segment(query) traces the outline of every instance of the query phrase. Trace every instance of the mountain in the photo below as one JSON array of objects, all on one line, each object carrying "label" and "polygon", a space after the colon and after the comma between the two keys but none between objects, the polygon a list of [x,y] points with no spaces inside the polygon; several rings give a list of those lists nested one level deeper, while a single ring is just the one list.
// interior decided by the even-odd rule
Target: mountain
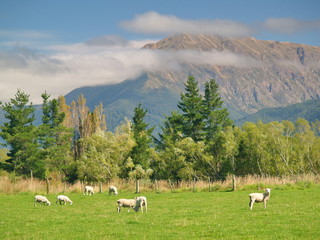
[{"label": "mountain", "polygon": [[293,104],[286,106],[288,107],[267,108],[260,110],[257,112],[241,119],[235,120],[235,124],[240,126],[246,122],[256,122],[260,120],[264,123],[268,123],[274,121],[279,121],[288,120],[294,122],[299,118],[303,118],[310,122],[315,122],[316,120],[320,120],[320,98],[315,100],[309,100],[305,102],[301,103]]},{"label": "mountain", "polygon": [[[80,94],[84,95],[91,110],[97,105],[103,104],[107,118],[107,126],[109,130],[113,131],[125,117],[132,119],[135,107],[141,102],[143,108],[149,110],[145,120],[152,126],[157,126],[161,125],[165,115],[169,115],[171,111],[177,110],[177,104],[180,99],[180,95],[184,90],[184,84],[191,73],[199,83],[202,92],[204,83],[213,78],[217,81],[221,97],[229,111],[232,119],[239,120],[237,123],[259,119],[266,121],[289,119],[294,119],[299,111],[295,110],[286,113],[285,109],[287,105],[320,99],[320,48],[301,44],[247,38],[235,39],[204,35],[190,35],[182,34],[168,37],[158,42],[145,45],[144,49],[160,52],[164,52],[174,55],[179,55],[182,61],[179,68],[167,70],[159,69],[155,72],[147,72],[135,79],[129,79],[117,84],[99,86],[83,87],[73,90],[65,96],[68,104],[77,99]],[[319,112],[319,108],[301,107],[308,111],[300,114],[304,116]],[[183,61],[186,53],[189,58],[198,52],[192,62]],[[0,120],[4,115],[0,113]]]},{"label": "mountain", "polygon": [[308,100],[320,98],[320,48],[301,44],[247,38],[235,39],[204,35],[189,35],[183,34],[168,37],[156,43],[147,44],[143,48],[158,51],[166,51],[174,54],[186,50],[190,52],[201,52],[204,57],[208,57],[205,53],[213,53],[212,64],[203,63],[200,57],[198,65],[196,61],[182,63],[180,70],[162,70],[146,73],[136,79],[127,80],[118,84],[101,86],[77,88],[65,96],[68,102],[75,100],[82,93],[86,97],[88,105],[92,108],[102,102],[107,116],[107,125],[111,131],[126,117],[132,118],[134,107],[141,103],[143,108],[148,110],[146,121],[153,125],[160,125],[165,115],[177,109],[177,103],[180,98],[180,93],[184,91],[184,84],[190,74],[194,76],[199,82],[202,91],[204,83],[213,77],[219,85],[219,91],[225,105],[229,110],[232,119],[238,120],[265,108],[284,107],[290,104],[304,102]]}]

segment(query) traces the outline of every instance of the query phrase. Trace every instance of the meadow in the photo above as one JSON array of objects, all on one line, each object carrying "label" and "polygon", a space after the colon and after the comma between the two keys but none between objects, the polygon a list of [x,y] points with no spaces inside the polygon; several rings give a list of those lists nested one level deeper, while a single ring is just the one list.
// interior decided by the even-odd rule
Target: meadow
[{"label": "meadow", "polygon": [[[75,202],[72,206],[55,204],[57,194],[48,194],[48,199],[52,202],[51,206],[34,206],[33,201],[34,193],[0,194],[0,227],[0,239],[260,239],[320,239],[320,185],[313,185],[307,188],[295,189],[272,189],[271,198],[265,210],[262,203],[255,204],[253,210],[249,210],[248,204],[249,200],[248,195],[253,190],[200,192],[166,192],[158,194],[153,192],[148,192],[141,194],[148,198],[148,213],[129,211],[124,209],[118,214],[116,200],[120,198],[133,198],[138,195],[131,192],[120,192],[118,196],[110,196],[106,193],[96,194],[92,196],[85,196],[80,193],[70,193],[66,194]],[[257,190],[253,192],[263,192]]]}]

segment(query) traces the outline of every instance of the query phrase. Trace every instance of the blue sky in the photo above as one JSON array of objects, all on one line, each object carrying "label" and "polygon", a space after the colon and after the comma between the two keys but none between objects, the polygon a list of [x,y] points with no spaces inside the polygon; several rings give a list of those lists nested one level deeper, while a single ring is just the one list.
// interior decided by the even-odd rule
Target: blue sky
[{"label": "blue sky", "polygon": [[[320,0],[215,0],[179,1],[175,0],[149,1],[95,0],[97,1],[63,0],[2,0],[0,11],[0,74],[2,78],[0,82],[0,100],[5,101],[14,95],[18,87],[30,94],[33,102],[39,102],[41,92],[47,91],[55,97],[80,86],[118,82],[138,76],[143,71],[156,71],[163,67],[172,70],[169,65],[163,66],[163,59],[176,67],[176,62],[191,54],[179,53],[178,57],[163,53],[157,54],[139,50],[146,42],[154,42],[174,33],[202,33],[233,37],[254,37],[258,39],[301,43],[320,47]],[[147,63],[139,62],[141,58],[148,59]],[[213,55],[207,58],[209,62],[217,56]],[[128,55],[133,59],[130,63]]]}]

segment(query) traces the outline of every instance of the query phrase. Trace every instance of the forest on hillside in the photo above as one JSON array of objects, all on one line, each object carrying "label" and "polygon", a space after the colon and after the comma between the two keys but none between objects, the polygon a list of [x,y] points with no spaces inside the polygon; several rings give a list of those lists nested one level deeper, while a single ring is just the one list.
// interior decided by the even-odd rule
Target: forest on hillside
[{"label": "forest on hillside", "polygon": [[149,126],[145,121],[146,111],[140,103],[134,110],[134,117],[123,121],[114,132],[108,131],[102,103],[91,112],[86,104],[86,100],[82,94],[68,106],[63,96],[53,100],[48,93],[42,94],[42,124],[35,126],[34,106],[29,102],[29,95],[18,89],[16,95],[8,102],[0,105],[5,114],[6,121],[0,126],[0,136],[6,141],[0,153],[0,172],[16,176],[50,179],[55,178],[71,183],[79,180],[87,182],[107,182],[117,178],[126,179],[166,179],[183,180],[224,179],[231,174],[237,176],[253,175],[268,176],[291,176],[303,174],[320,174],[320,120],[311,123],[301,118],[294,122],[288,121],[264,123],[245,122],[241,127],[234,125],[220,97],[216,81],[212,79],[205,83],[204,95],[200,94],[197,80],[193,76],[189,76],[185,84],[185,92],[180,94],[180,100],[177,104],[178,110],[167,116],[158,136],[153,136],[154,126]]}]

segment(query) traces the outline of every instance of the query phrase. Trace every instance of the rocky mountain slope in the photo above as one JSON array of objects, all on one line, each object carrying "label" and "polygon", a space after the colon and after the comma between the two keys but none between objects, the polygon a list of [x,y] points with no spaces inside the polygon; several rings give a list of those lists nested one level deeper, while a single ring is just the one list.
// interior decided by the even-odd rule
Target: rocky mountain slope
[{"label": "rocky mountain slope", "polygon": [[307,100],[320,98],[320,48],[301,44],[258,40],[253,38],[237,39],[230,39],[213,36],[201,35],[174,35],[155,43],[147,44],[143,48],[158,51],[168,51],[172,54],[181,51],[196,51],[204,54],[209,53],[215,53],[215,57],[205,63],[190,62],[183,63],[179,70],[166,70],[146,73],[136,79],[128,80],[118,84],[102,86],[81,88],[75,90],[66,95],[68,101],[75,100],[79,94],[83,93],[87,99],[88,105],[92,107],[102,102],[105,108],[109,129],[113,129],[125,116],[132,117],[134,107],[141,103],[143,108],[148,109],[147,121],[152,125],[160,125],[165,115],[176,109],[177,103],[180,97],[180,93],[184,91],[184,84],[187,78],[191,73],[200,82],[200,89],[204,89],[202,84],[212,78],[216,79],[221,96],[233,119],[239,119],[265,108],[286,106],[290,104],[303,102]]},{"label": "rocky mountain slope", "polygon": [[[177,50],[180,49],[188,50],[211,51],[225,52],[232,53],[238,56],[243,56],[248,57],[248,65],[243,67],[221,66],[217,64],[207,65],[192,65],[186,66],[187,72],[195,75],[200,82],[211,78],[215,78],[219,85],[221,95],[228,107],[236,111],[248,113],[253,113],[265,107],[276,107],[285,106],[292,103],[302,102],[307,100],[320,98],[320,47],[315,47],[301,44],[272,41],[267,41],[257,40],[253,38],[237,39],[228,39],[214,36],[196,35],[179,35],[166,38],[156,43],[146,45],[145,48],[166,50],[165,49]],[[173,80],[177,82],[183,82],[186,78],[180,73],[170,73],[170,77],[165,77],[169,82]],[[149,81],[153,81],[157,76],[150,76]]]}]

